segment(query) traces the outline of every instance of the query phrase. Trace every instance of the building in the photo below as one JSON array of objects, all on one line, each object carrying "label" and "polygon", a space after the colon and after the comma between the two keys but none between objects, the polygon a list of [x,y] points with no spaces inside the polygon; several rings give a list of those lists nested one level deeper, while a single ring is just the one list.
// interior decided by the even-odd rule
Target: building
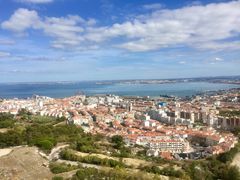
[{"label": "building", "polygon": [[159,152],[166,152],[177,153],[181,153],[185,152],[189,150],[189,142],[183,139],[177,138],[179,139],[166,139],[156,140],[149,142],[148,146],[149,150],[155,150]]}]

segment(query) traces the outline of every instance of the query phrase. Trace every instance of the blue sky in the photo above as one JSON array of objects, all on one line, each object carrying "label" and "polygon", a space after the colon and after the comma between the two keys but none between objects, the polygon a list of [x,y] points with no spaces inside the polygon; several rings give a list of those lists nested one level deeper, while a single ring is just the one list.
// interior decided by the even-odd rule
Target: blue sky
[{"label": "blue sky", "polygon": [[240,1],[227,1],[213,0],[209,1],[167,0],[0,0],[0,82],[27,82],[60,81],[102,80],[121,79],[175,78],[182,77],[216,76],[223,75],[240,75]]}]

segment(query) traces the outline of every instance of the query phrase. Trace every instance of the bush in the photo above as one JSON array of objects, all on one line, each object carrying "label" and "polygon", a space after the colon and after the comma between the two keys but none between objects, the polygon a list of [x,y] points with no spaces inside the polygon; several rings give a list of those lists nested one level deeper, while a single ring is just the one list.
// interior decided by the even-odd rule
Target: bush
[{"label": "bush", "polygon": [[118,149],[122,148],[123,145],[124,147],[124,142],[122,136],[118,135],[114,135],[116,136],[112,136],[111,141],[113,144],[114,142],[114,148]]},{"label": "bush", "polygon": [[227,175],[225,178],[227,179],[234,180],[240,180],[240,173],[237,167],[236,166],[232,166],[228,168]]},{"label": "bush", "polygon": [[233,180],[240,180],[240,173],[236,167],[232,166],[231,167],[231,162],[237,151],[237,149],[239,153],[239,145],[235,145],[237,146],[229,151],[230,152],[223,153],[217,156],[213,156],[204,160],[199,161],[195,161],[189,164],[185,164],[183,168],[186,172],[191,178],[192,179],[200,180],[205,179],[212,179]]},{"label": "bush", "polygon": [[98,148],[98,147],[95,143],[95,141],[93,137],[89,135],[85,135],[87,136],[78,139],[76,145],[76,150],[83,152],[90,153],[96,153]]},{"label": "bush", "polygon": [[54,174],[63,173],[61,172],[66,172],[74,170],[78,168],[78,166],[76,166],[64,163],[50,163],[49,167],[52,173],[53,172]]},{"label": "bush", "polygon": [[42,139],[38,141],[37,141],[35,145],[43,150],[51,150],[54,146],[54,144],[51,140],[47,139]]},{"label": "bush", "polygon": [[237,144],[236,144],[234,148],[230,149],[230,151],[226,152],[225,152],[221,154],[217,157],[218,160],[224,163],[231,162],[237,153],[240,152],[240,143],[239,143]]},{"label": "bush", "polygon": [[13,127],[15,122],[17,121],[14,120],[14,116],[8,113],[0,113],[0,128],[11,128]]},{"label": "bush", "polygon": [[0,148],[3,148],[11,146],[16,146],[21,145],[25,143],[25,139],[23,135],[24,134],[15,130],[10,130],[4,133],[0,133]]},{"label": "bush", "polygon": [[13,120],[2,120],[4,121],[0,121],[0,128],[12,128],[14,125],[15,121]]},{"label": "bush", "polygon": [[240,111],[239,110],[235,110],[231,111],[227,110],[229,111],[220,111],[219,114],[221,116],[230,117],[234,117],[235,116],[240,117]]},{"label": "bush", "polygon": [[54,180],[64,180],[64,178],[60,176],[55,176],[51,179]]},{"label": "bush", "polygon": [[[112,179],[121,180],[125,179],[132,180],[151,180],[153,179],[153,177],[147,176],[144,174],[140,172],[138,173],[131,172],[131,173],[125,170],[124,168],[122,169],[117,168],[109,170],[110,171],[101,170],[94,168],[80,168],[73,177],[72,180],[80,180],[87,179],[85,180],[92,179],[107,179],[111,180]],[[154,179],[160,179],[156,177],[155,177],[154,178]]]},{"label": "bush", "polygon": [[174,168],[170,166],[171,167],[166,167],[162,169],[158,168],[160,167],[154,166],[146,166],[148,167],[143,167],[142,169],[150,173],[158,174],[161,175],[170,176],[174,177],[179,178],[183,177],[184,173],[183,172],[179,170],[175,170]]},{"label": "bush", "polygon": [[76,161],[90,164],[101,165],[111,167],[125,167],[125,165],[121,162],[111,159],[105,158],[103,159],[96,156],[90,156],[92,155],[84,156],[80,156],[76,155],[70,150],[63,150],[62,152],[61,150],[60,157],[63,159],[72,161]]}]

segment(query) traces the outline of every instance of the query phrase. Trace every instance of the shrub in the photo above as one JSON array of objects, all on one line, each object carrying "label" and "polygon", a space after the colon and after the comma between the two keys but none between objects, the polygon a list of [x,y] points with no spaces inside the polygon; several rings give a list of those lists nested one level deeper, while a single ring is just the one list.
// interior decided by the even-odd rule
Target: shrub
[{"label": "shrub", "polygon": [[0,113],[0,128],[11,128],[13,127],[15,122],[16,122],[14,119],[13,115],[12,115],[8,113]]},{"label": "shrub", "polygon": [[114,148],[119,149],[124,145],[124,142],[122,136],[118,135],[116,135],[111,138],[111,142],[114,143]]},{"label": "shrub", "polygon": [[63,150],[62,152],[61,150],[60,157],[63,159],[72,161],[76,161],[90,164],[101,165],[111,167],[123,167],[125,166],[124,163],[111,159],[105,158],[103,159],[96,156],[90,156],[92,155],[84,156],[80,156],[73,154],[75,153],[69,150]]},{"label": "shrub", "polygon": [[35,145],[42,149],[43,150],[51,150],[54,146],[53,142],[48,139],[43,139],[38,141],[37,141]]},{"label": "shrub", "polygon": [[55,176],[51,179],[54,180],[64,180],[64,178],[60,176]]},{"label": "shrub", "polygon": [[160,167],[154,166],[149,166],[142,168],[144,170],[151,173],[162,175],[175,177],[179,178],[183,177],[184,173],[183,172],[179,170],[175,170],[174,168],[170,166],[171,167],[166,167],[162,169],[158,168]]},{"label": "shrub", "polygon": [[66,172],[74,170],[78,168],[78,166],[76,166],[64,163],[50,163],[49,167],[51,171],[52,172],[56,174],[64,172]]}]

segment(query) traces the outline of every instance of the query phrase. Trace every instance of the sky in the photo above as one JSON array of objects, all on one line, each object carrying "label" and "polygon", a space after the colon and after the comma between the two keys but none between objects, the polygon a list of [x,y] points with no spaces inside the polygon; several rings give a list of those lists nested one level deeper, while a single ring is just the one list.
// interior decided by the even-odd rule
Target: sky
[{"label": "sky", "polygon": [[65,81],[109,80],[120,79],[155,79],[195,77],[240,75],[240,1],[208,0],[196,1],[182,0],[65,0],[0,0],[0,83],[9,82],[32,82]]}]

